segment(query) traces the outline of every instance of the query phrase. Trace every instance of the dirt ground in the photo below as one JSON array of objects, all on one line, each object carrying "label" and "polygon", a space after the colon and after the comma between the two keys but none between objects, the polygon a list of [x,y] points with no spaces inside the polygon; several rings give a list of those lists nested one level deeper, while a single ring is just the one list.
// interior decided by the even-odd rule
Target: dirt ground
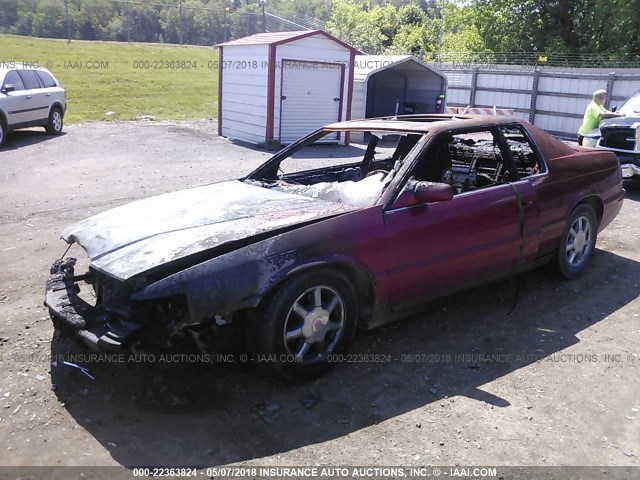
[{"label": "dirt ground", "polygon": [[63,364],[51,365],[52,354],[83,351],[63,339],[52,340],[53,328],[42,302],[49,266],[66,250],[59,234],[66,225],[98,212],[143,197],[235,177],[247,172],[269,157],[269,153],[218,138],[212,121],[194,122],[100,123],[67,127],[63,136],[52,138],[37,130],[13,134],[0,154],[0,417],[0,465],[179,465],[218,466],[237,463],[255,465],[640,465],[640,187],[630,187],[621,215],[599,237],[596,254],[586,275],[568,283],[539,270],[528,274],[514,314],[508,315],[515,289],[513,279],[469,291],[432,306],[426,313],[358,336],[350,352],[385,354],[395,359],[387,363],[343,363],[319,380],[297,387],[279,385],[247,365],[221,373],[195,368],[181,379],[193,403],[183,411],[167,413],[141,399],[152,380],[136,371],[101,363],[88,365],[94,380]]}]

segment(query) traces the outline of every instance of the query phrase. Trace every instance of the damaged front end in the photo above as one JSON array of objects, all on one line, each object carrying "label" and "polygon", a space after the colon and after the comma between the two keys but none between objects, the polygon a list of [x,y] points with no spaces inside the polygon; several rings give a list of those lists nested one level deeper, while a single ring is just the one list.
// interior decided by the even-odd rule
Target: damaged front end
[{"label": "damaged front end", "polygon": [[[47,306],[55,328],[67,336],[75,339],[96,352],[103,353],[140,352],[156,352],[180,350],[188,344],[200,350],[214,350],[212,335],[204,332],[206,325],[190,326],[186,301],[179,296],[170,297],[153,301],[135,301],[128,298],[133,288],[124,283],[120,282],[92,269],[83,275],[75,275],[76,258],[69,258],[58,260],[52,265],[46,287],[45,305]],[[92,285],[96,299],[94,306],[80,296],[80,282]]]}]

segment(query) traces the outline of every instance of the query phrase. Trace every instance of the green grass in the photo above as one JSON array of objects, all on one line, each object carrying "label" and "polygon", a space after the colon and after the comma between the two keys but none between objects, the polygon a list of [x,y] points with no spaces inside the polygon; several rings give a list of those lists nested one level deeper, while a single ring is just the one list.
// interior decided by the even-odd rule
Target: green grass
[{"label": "green grass", "polygon": [[[71,41],[44,39],[6,35],[0,35],[0,61],[33,62],[50,69],[66,89],[68,106],[65,122],[70,123],[97,120],[130,120],[142,115],[150,115],[159,119],[197,119],[217,116],[218,73],[217,66],[218,52],[211,47],[182,46],[151,44],[133,44],[109,42]],[[106,116],[105,112],[116,112],[111,116]],[[197,68],[184,68],[194,64]]]}]

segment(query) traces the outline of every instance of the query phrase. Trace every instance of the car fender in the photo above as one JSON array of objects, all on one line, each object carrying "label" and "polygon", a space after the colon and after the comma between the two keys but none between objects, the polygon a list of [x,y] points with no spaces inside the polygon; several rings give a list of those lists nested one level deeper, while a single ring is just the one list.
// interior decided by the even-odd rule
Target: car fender
[{"label": "car fender", "polygon": [[384,255],[380,255],[384,248],[384,236],[376,227],[383,228],[380,207],[373,207],[318,222],[247,245],[185,269],[154,282],[132,295],[132,300],[150,300],[176,295],[184,296],[188,304],[191,320],[197,322],[218,314],[237,311],[258,306],[263,297],[288,278],[307,269],[320,266],[335,265],[362,278],[368,278],[371,286],[376,285],[374,280],[376,273],[384,270]]},{"label": "car fender", "polygon": [[602,202],[600,197],[595,193],[591,190],[587,190],[575,193],[569,202],[568,201],[565,217],[567,218],[576,207],[581,204],[586,202],[589,203],[594,202],[598,202],[601,206]]},{"label": "car fender", "polygon": [[64,117],[65,109],[64,105],[61,102],[57,101],[55,101],[51,106],[49,111],[49,115],[50,115],[52,110],[57,107],[58,108],[60,109]]},{"label": "car fender", "polygon": [[292,267],[280,271],[272,277],[269,284],[265,284],[259,295],[261,301],[271,292],[278,288],[282,283],[295,276],[307,271],[319,268],[334,268],[346,274],[351,282],[358,297],[360,313],[366,316],[373,310],[376,302],[382,300],[383,293],[376,288],[377,287],[374,273],[364,264],[355,257],[346,255],[326,255],[326,256],[308,259],[303,262]]}]

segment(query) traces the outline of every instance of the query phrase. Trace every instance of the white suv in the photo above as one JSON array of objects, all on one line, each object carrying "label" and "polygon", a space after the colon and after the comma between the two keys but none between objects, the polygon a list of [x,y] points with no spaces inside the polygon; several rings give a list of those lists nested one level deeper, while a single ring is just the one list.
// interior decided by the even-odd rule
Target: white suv
[{"label": "white suv", "polygon": [[61,133],[63,128],[63,119],[66,109],[66,96],[65,91],[55,77],[47,69],[30,65],[24,65],[19,62],[0,62],[0,146],[3,144],[8,133],[16,129],[35,126],[43,126],[49,134],[56,135]]}]

